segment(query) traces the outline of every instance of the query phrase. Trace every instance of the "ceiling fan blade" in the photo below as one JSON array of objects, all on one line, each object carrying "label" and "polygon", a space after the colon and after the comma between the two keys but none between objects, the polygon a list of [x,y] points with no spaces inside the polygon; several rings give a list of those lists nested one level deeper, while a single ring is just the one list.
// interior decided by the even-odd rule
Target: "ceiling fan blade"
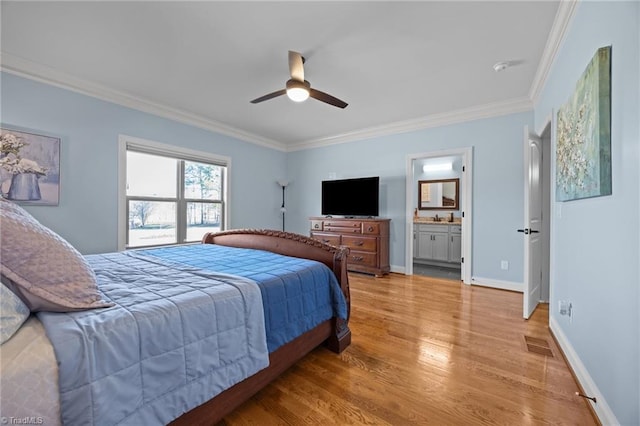
[{"label": "ceiling fan blade", "polygon": [[254,104],[262,102],[282,95],[286,94],[286,89],[282,89],[277,91],[276,91],[250,101],[250,102]]},{"label": "ceiling fan blade", "polygon": [[304,82],[304,70],[303,65],[304,61],[302,56],[299,52],[289,51],[288,53],[290,74],[292,79]]},{"label": "ceiling fan blade", "polygon": [[310,97],[334,106],[344,109],[348,104],[341,100],[326,93],[310,88]]}]

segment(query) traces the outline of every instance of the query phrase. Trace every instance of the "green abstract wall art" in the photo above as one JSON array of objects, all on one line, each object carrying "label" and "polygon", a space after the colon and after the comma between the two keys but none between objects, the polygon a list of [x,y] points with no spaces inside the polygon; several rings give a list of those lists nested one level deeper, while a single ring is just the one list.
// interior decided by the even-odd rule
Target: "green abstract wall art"
[{"label": "green abstract wall art", "polygon": [[611,45],[598,50],[577,83],[571,98],[558,110],[556,126],[556,201],[566,201],[608,195],[612,194],[611,158]]}]

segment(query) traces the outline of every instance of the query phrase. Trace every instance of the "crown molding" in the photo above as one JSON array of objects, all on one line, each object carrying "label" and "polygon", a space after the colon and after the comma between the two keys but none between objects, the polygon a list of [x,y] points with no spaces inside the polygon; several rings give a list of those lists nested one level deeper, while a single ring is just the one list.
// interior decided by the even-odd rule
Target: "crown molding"
[{"label": "crown molding", "polygon": [[408,132],[437,127],[475,120],[528,111],[533,110],[533,104],[528,97],[514,99],[477,106],[434,115],[427,117],[391,123],[385,125],[372,127],[328,137],[310,140],[289,146],[288,152],[309,149],[350,142],[395,134]]},{"label": "crown molding", "polygon": [[434,115],[426,117],[390,123],[336,135],[314,139],[288,145],[244,131],[198,115],[140,98],[71,76],[46,66],[6,53],[0,53],[0,70],[46,84],[65,89],[186,124],[232,137],[248,142],[280,151],[289,152],[321,147],[431,128],[532,110],[534,105],[529,97],[525,97],[492,103]]},{"label": "crown molding", "polygon": [[252,143],[281,151],[287,150],[285,145],[270,139],[259,136],[189,112],[157,103],[100,85],[77,78],[44,65],[33,62],[8,53],[2,52],[0,56],[0,70],[22,77],[89,96],[175,121],[218,133]]},{"label": "crown molding", "polygon": [[534,105],[537,103],[541,92],[545,85],[555,58],[564,39],[566,33],[574,15],[579,0],[561,0],[550,32],[540,61],[529,92],[529,97]]}]

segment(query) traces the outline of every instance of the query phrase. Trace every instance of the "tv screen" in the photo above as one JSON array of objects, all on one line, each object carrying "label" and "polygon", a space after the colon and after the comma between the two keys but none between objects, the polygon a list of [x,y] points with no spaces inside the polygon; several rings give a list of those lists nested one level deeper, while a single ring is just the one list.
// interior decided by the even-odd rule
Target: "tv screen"
[{"label": "tv screen", "polygon": [[321,211],[322,215],[365,216],[378,216],[379,212],[379,177],[367,177],[363,178],[322,181],[322,206]]}]

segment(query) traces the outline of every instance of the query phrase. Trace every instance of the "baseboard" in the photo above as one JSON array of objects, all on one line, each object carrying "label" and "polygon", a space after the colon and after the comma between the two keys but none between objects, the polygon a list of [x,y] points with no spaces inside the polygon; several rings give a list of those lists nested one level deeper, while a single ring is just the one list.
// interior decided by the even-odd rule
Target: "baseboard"
[{"label": "baseboard", "polygon": [[471,278],[471,284],[474,285],[494,288],[512,291],[523,293],[523,283],[491,279],[488,278],[476,277],[475,276]]},{"label": "baseboard", "polygon": [[597,398],[597,403],[588,402],[590,406],[595,413],[602,425],[612,426],[620,424],[593,380],[558,323],[554,317],[550,315],[549,322],[549,327],[567,362],[574,375],[583,394]]},{"label": "baseboard", "polygon": [[390,271],[394,273],[405,274],[406,272],[406,268],[403,266],[390,265]]}]

